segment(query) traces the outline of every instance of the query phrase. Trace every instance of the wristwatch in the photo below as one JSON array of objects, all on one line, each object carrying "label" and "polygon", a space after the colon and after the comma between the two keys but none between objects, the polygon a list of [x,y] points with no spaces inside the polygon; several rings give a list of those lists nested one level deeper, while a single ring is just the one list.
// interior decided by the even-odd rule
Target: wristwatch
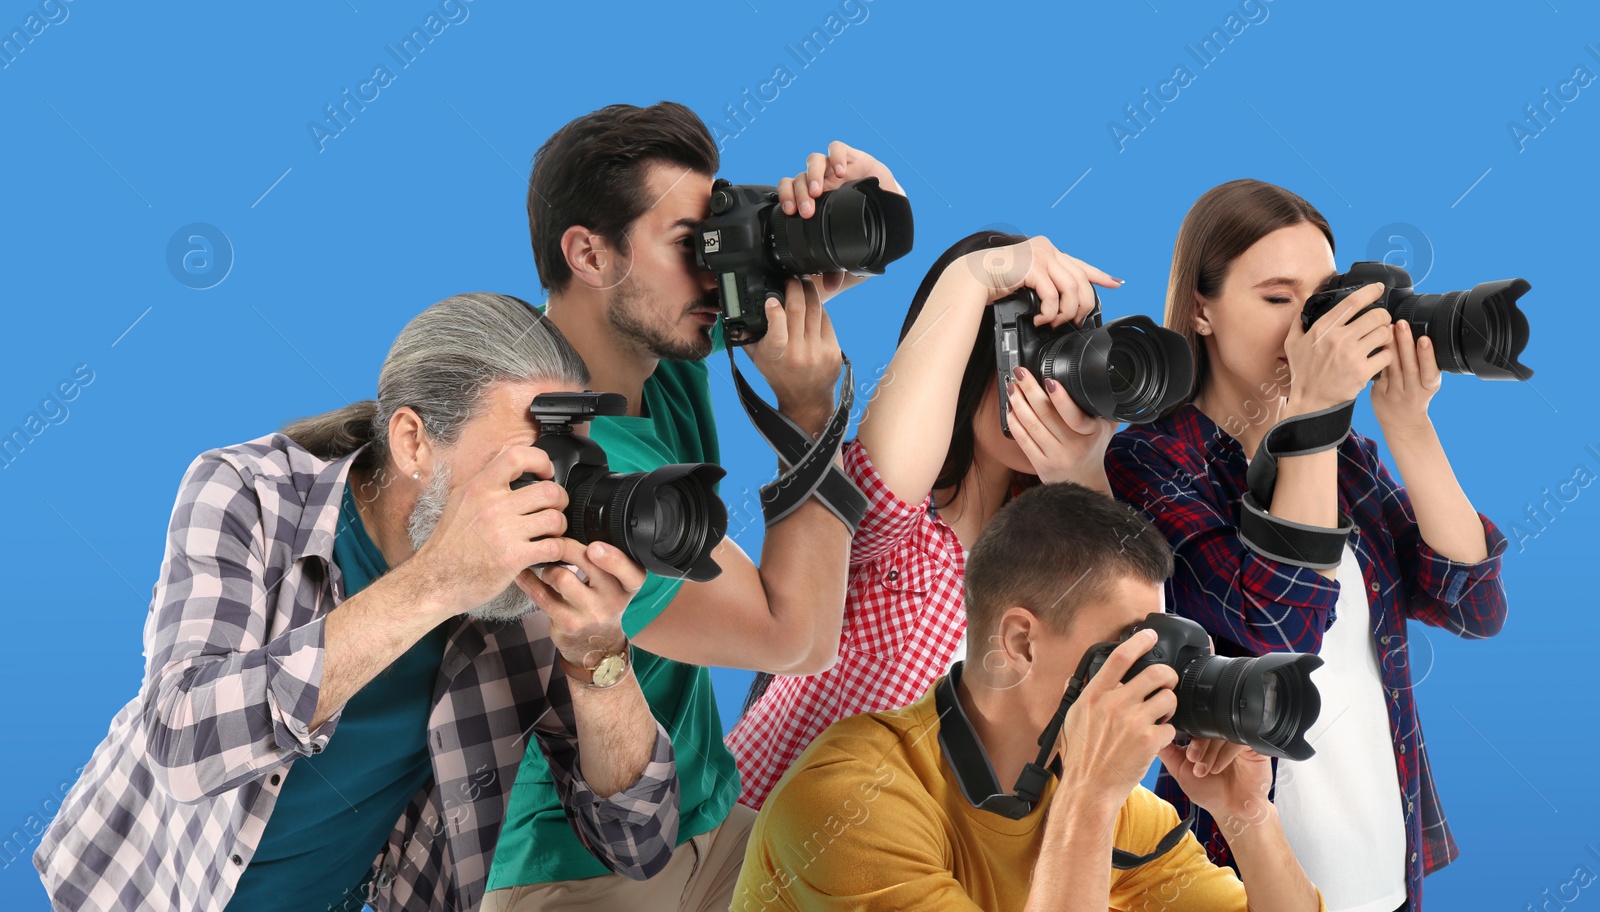
[{"label": "wristwatch", "polygon": [[629,666],[629,643],[625,641],[619,652],[602,654],[595,664],[590,666],[579,666],[569,661],[557,651],[557,660],[568,677],[594,689],[608,688],[619,682],[625,675]]}]

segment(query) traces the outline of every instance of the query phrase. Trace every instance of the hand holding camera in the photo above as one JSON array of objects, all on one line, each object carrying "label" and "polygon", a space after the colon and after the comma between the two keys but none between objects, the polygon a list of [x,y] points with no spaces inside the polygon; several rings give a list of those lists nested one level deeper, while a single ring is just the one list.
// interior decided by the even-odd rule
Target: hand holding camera
[{"label": "hand holding camera", "polygon": [[747,349],[754,363],[773,390],[778,410],[814,437],[821,433],[835,407],[835,387],[843,367],[843,355],[815,280],[811,277],[789,277],[786,283],[786,296],[781,303],[776,297],[765,301],[767,334]]},{"label": "hand holding camera", "polygon": [[[1165,746],[1158,755],[1165,767],[1188,797],[1218,820],[1245,823],[1258,822],[1272,807],[1267,795],[1273,784],[1272,762],[1270,758],[1251,749],[1217,740],[1191,742],[1188,749],[1176,744]],[[1217,767],[1206,767],[1202,761],[1192,761],[1189,757],[1195,747],[1206,749],[1211,745],[1226,745],[1225,763]]]},{"label": "hand holding camera", "polygon": [[1139,783],[1161,749],[1172,743],[1177,731],[1169,721],[1177,711],[1178,674],[1170,665],[1151,663],[1129,675],[1136,662],[1158,644],[1154,630],[1133,635],[1105,655],[1101,673],[1086,683],[1068,710],[1058,738],[1062,759],[1061,788],[1075,790],[1090,801],[1102,801],[1106,807],[1120,807],[1134,786]]},{"label": "hand holding camera", "polygon": [[993,318],[1002,430],[1012,438],[1010,382],[1022,376],[1018,368],[1040,379],[1046,388],[1057,382],[1086,416],[1133,423],[1150,421],[1185,397],[1195,381],[1193,358],[1184,337],[1139,314],[1103,324],[1095,285],[1118,288],[1122,283],[1097,269],[1058,252],[1047,239],[1035,237],[1024,244],[976,252],[963,259],[989,298]]},{"label": "hand holding camera", "polygon": [[1400,320],[1392,324],[1393,336],[1391,346],[1396,359],[1373,383],[1371,401],[1375,416],[1387,436],[1432,427],[1426,410],[1432,397],[1442,387],[1442,372],[1437,362],[1433,342],[1426,336],[1416,337],[1410,321]]},{"label": "hand holding camera", "polygon": [[1391,316],[1386,309],[1371,306],[1385,293],[1384,285],[1374,282],[1350,293],[1339,303],[1324,312],[1306,329],[1303,319],[1292,321],[1285,344],[1291,379],[1287,416],[1316,412],[1354,399],[1374,376],[1393,362]]},{"label": "hand holding camera", "polygon": [[549,619],[549,631],[554,646],[569,663],[580,668],[592,668],[601,657],[620,653],[628,641],[621,627],[621,617],[633,594],[645,584],[645,570],[627,558],[619,549],[595,541],[586,546],[569,538],[552,539],[559,549],[553,566],[528,567],[516,576],[516,583]]},{"label": "hand holding camera", "polygon": [[566,530],[567,493],[561,486],[545,481],[515,489],[511,482],[521,477],[549,479],[553,470],[548,454],[529,446],[508,446],[473,476],[455,490],[438,523],[419,551],[403,565],[416,574],[424,591],[437,593],[443,618],[465,613],[492,600],[506,590],[528,567],[561,559],[562,549],[559,538]]}]

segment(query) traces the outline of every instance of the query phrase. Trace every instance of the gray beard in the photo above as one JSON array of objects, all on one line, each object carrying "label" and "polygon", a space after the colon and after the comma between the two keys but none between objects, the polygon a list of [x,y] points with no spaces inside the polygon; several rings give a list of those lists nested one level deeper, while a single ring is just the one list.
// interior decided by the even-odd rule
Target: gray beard
[{"label": "gray beard", "polygon": [[[434,475],[419,498],[408,519],[407,530],[413,548],[420,550],[436,528],[448,503],[449,466],[440,460],[435,465]],[[467,615],[475,619],[493,621],[509,621],[518,619],[537,609],[537,605],[514,583],[490,601],[468,611]]]},{"label": "gray beard", "polygon": [[[664,331],[650,319],[655,309],[634,280],[630,277],[620,282],[611,295],[607,308],[607,318],[612,330],[629,339],[658,359],[674,361],[691,361],[705,359],[712,351],[711,327],[696,331],[692,338],[686,340],[672,331]],[[710,296],[704,303],[710,306],[716,305],[716,297]]]}]

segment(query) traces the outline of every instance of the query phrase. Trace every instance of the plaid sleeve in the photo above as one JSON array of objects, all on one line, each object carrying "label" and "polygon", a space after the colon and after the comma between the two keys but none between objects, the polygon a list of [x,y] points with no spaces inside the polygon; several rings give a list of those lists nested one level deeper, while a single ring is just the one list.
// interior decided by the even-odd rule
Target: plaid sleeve
[{"label": "plaid sleeve", "polygon": [[601,796],[592,790],[582,773],[575,718],[566,675],[554,668],[546,689],[550,707],[534,728],[570,823],[587,851],[613,871],[632,880],[646,880],[662,870],[670,860],[676,844],[680,818],[679,795],[680,788],[672,742],[658,720],[651,759],[635,783],[612,796]]},{"label": "plaid sleeve", "polygon": [[1368,437],[1360,439],[1360,450],[1380,493],[1383,518],[1392,536],[1406,598],[1402,599],[1406,616],[1466,638],[1484,638],[1497,634],[1504,625],[1508,609],[1507,596],[1500,576],[1501,558],[1508,545],[1507,537],[1482,513],[1477,514],[1484,530],[1488,556],[1484,560],[1471,564],[1454,561],[1436,552],[1422,537],[1406,489],[1395,481],[1377,452],[1376,443]]},{"label": "plaid sleeve", "polygon": [[185,473],[170,521],[166,549],[145,632],[147,660],[143,719],[149,762],[158,784],[179,802],[193,802],[225,793],[298,755],[320,752],[334,730],[332,719],[311,733],[323,666],[323,626],[320,621],[289,629],[265,643],[269,591],[282,579],[268,581],[264,563],[263,508],[249,482],[228,458],[211,450],[197,458]]},{"label": "plaid sleeve", "polygon": [[852,540],[849,560],[851,564],[879,559],[911,535],[928,508],[927,501],[913,505],[899,499],[882,480],[860,440],[856,438],[845,445],[842,454],[845,472],[867,498],[868,504],[864,517]]},{"label": "plaid sleeve", "polygon": [[1168,586],[1171,611],[1198,622],[1215,636],[1224,637],[1255,655],[1275,651],[1316,652],[1337,601],[1339,584],[1308,568],[1277,562],[1250,549],[1240,540],[1237,522],[1238,502],[1226,502],[1206,460],[1168,435],[1148,440],[1123,432],[1116,434],[1107,450],[1106,465],[1114,496],[1142,510],[1173,547],[1176,568]]}]

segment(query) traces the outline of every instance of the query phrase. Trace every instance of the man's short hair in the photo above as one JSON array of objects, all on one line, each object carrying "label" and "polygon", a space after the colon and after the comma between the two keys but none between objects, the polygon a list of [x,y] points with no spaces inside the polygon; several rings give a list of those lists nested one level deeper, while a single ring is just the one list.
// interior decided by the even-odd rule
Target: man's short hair
[{"label": "man's short hair", "polygon": [[627,233],[637,219],[656,201],[646,197],[645,178],[650,164],[671,163],[712,177],[719,168],[719,151],[707,126],[693,111],[678,103],[664,101],[646,108],[616,103],[575,119],[553,134],[535,154],[527,199],[531,239],[538,274],[543,288],[558,293],[568,286],[573,276],[562,250],[562,235],[570,226],[579,225],[607,238],[622,256],[628,253]]},{"label": "man's short hair", "polygon": [[1103,494],[1071,482],[1038,485],[1013,499],[990,520],[971,550],[966,562],[965,591],[969,643],[981,643],[993,632],[1004,612],[1012,606],[1023,606],[1041,618],[1055,633],[1066,633],[1080,606],[1108,598],[1113,585],[1126,576],[1161,584],[1173,573],[1173,555],[1162,534],[1138,511]]}]

